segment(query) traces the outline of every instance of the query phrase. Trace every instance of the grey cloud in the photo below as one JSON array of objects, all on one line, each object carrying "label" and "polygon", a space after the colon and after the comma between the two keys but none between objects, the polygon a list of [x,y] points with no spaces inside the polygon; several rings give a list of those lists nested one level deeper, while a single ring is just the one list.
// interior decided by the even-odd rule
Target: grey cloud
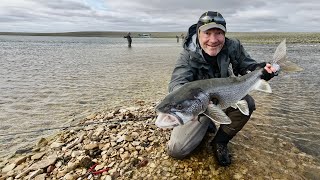
[{"label": "grey cloud", "polygon": [[57,9],[74,10],[89,10],[90,8],[82,2],[81,1],[63,0],[30,0],[36,3],[38,3],[43,6],[52,9]]},{"label": "grey cloud", "polygon": [[[7,6],[0,4],[0,31],[8,31],[17,28],[24,29],[24,26],[29,26],[29,31],[35,29],[45,31],[49,29],[51,31],[93,31],[97,30],[114,31],[130,30],[131,31],[186,31],[191,24],[196,23],[200,15],[207,10],[214,10],[220,12],[226,18],[228,31],[304,31],[307,29],[314,31],[320,31],[318,20],[320,19],[320,3],[315,0],[306,1],[294,0],[289,1],[261,0],[248,0],[244,1],[232,0],[219,1],[205,0],[198,1],[172,0],[105,0],[105,7],[99,8],[91,7],[89,1],[77,0],[58,0],[54,1],[40,0],[25,0],[23,5],[11,3]],[[28,2],[34,3],[28,6]],[[14,2],[18,0],[12,0],[9,2]]]}]

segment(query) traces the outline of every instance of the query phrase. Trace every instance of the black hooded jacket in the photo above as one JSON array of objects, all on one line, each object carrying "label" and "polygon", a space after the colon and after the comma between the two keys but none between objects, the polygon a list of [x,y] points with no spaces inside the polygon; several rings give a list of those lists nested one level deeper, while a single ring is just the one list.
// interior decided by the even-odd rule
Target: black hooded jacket
[{"label": "black hooded jacket", "polygon": [[184,48],[179,57],[174,68],[169,86],[169,92],[170,92],[188,82],[202,79],[217,78],[222,78],[234,75],[236,76],[245,74],[249,71],[255,70],[259,64],[255,60],[251,59],[249,55],[245,50],[239,40],[226,37],[224,46],[223,47],[216,57],[216,63],[215,65],[219,67],[213,67],[209,60],[204,58],[201,47],[199,45],[197,36],[196,31],[196,23],[189,28],[188,33],[184,41],[183,48]]}]

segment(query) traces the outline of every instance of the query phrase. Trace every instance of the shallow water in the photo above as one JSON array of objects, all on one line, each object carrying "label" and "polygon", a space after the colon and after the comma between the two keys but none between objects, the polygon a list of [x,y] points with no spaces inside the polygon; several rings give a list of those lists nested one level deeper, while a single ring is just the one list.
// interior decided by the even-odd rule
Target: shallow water
[{"label": "shallow water", "polygon": [[[67,124],[72,121],[81,119],[90,113],[117,106],[129,106],[134,105],[135,100],[144,100],[148,102],[154,102],[163,98],[167,91],[167,85],[173,67],[181,49],[181,44],[176,43],[175,39],[133,39],[132,49],[126,46],[126,39],[118,38],[72,37],[52,37],[0,36],[0,93],[0,156],[5,155],[36,141],[40,136],[54,133],[54,131],[30,132],[39,129],[59,127]],[[288,44],[288,59],[305,69],[301,72],[291,73],[283,72],[277,77],[270,81],[273,90],[273,94],[253,93],[257,105],[257,109],[244,132],[265,138],[279,138],[286,142],[292,142],[302,151],[312,156],[320,163],[320,125],[319,121],[320,111],[320,98],[318,89],[320,81],[318,69],[320,56],[320,44]],[[277,45],[261,45],[243,44],[251,56],[259,61],[270,61]],[[256,146],[271,148],[271,142],[257,142]],[[267,150],[275,153],[275,149],[267,149]],[[249,142],[241,146],[250,146]]]},{"label": "shallow water", "polygon": [[[49,135],[52,131],[19,134],[23,132],[28,132],[40,129],[63,126],[65,123],[82,118],[90,113],[117,106],[130,106],[134,100],[142,99],[151,102],[163,96],[167,89],[166,85],[175,60],[181,47],[174,39],[133,39],[132,48],[128,49],[126,39],[115,38],[55,37],[0,36],[0,78],[0,136],[0,154],[2,155],[21,147],[25,147],[28,142],[36,140],[42,135]],[[18,133],[17,135],[8,135]]]},{"label": "shallow water", "polygon": [[[269,120],[269,124],[262,124],[255,122],[260,125],[259,131],[265,136],[276,136],[293,142],[302,151],[315,157],[320,161],[320,130],[320,124],[319,120],[320,114],[320,97],[318,88],[320,87],[320,81],[318,68],[320,64],[320,44],[306,45],[308,44],[289,44],[287,48],[289,60],[297,64],[304,69],[304,71],[291,73],[285,72],[281,72],[279,76],[270,81],[273,90],[273,94],[257,94],[257,100],[258,108],[261,108],[259,116],[259,119]],[[261,48],[254,46],[249,46],[248,48],[252,53],[254,58],[263,57],[262,59],[267,60],[269,53],[273,53],[273,48],[267,47],[262,48],[266,50],[265,53],[254,53],[262,50]]]}]

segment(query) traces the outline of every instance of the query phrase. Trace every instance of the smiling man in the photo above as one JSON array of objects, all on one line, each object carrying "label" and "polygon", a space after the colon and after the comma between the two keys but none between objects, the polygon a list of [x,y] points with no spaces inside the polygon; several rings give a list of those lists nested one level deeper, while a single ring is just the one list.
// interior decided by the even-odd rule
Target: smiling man
[{"label": "smiling man", "polygon": [[[173,71],[169,88],[169,92],[181,87],[184,84],[193,81],[212,78],[225,78],[231,76],[240,76],[245,74],[258,68],[264,68],[263,74],[261,78],[265,80],[269,80],[273,77],[276,70],[272,68],[270,64],[264,63],[258,63],[254,60],[250,58],[249,54],[245,50],[239,40],[225,37],[227,31],[226,26],[226,22],[222,15],[218,12],[208,11],[201,15],[197,23],[193,25],[189,28],[187,37],[183,45],[184,49],[179,58]],[[215,127],[206,116],[199,116],[199,121],[191,121],[183,125],[174,127],[171,133],[167,151],[170,156],[181,159],[191,153],[200,143],[209,127]],[[248,95],[242,98],[247,101],[249,109],[249,115],[242,114],[239,109],[235,109],[231,107],[225,109],[225,112],[232,122],[227,125],[221,125],[212,142],[211,142],[215,156],[219,164],[223,166],[229,166],[231,162],[227,145],[230,140],[242,129],[249,119],[255,108],[255,104],[254,99]],[[213,98],[212,103],[218,104]]]}]

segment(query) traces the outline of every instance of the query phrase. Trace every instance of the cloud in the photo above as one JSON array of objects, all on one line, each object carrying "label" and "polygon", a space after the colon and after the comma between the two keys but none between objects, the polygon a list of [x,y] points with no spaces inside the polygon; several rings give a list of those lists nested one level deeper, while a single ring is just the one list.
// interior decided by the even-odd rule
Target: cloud
[{"label": "cloud", "polygon": [[182,31],[186,31],[189,26],[196,22],[200,15],[207,10],[217,11],[223,14],[227,22],[228,31],[316,31],[320,32],[320,26],[318,22],[320,18],[320,3],[315,0],[306,1],[290,0],[279,1],[273,0],[266,1],[258,0],[248,0],[244,1],[232,0],[219,1],[215,2],[211,0],[194,1],[176,0],[131,0],[57,0],[53,1],[41,0],[2,0],[0,7],[0,31],[19,32],[57,32],[80,31]]}]

